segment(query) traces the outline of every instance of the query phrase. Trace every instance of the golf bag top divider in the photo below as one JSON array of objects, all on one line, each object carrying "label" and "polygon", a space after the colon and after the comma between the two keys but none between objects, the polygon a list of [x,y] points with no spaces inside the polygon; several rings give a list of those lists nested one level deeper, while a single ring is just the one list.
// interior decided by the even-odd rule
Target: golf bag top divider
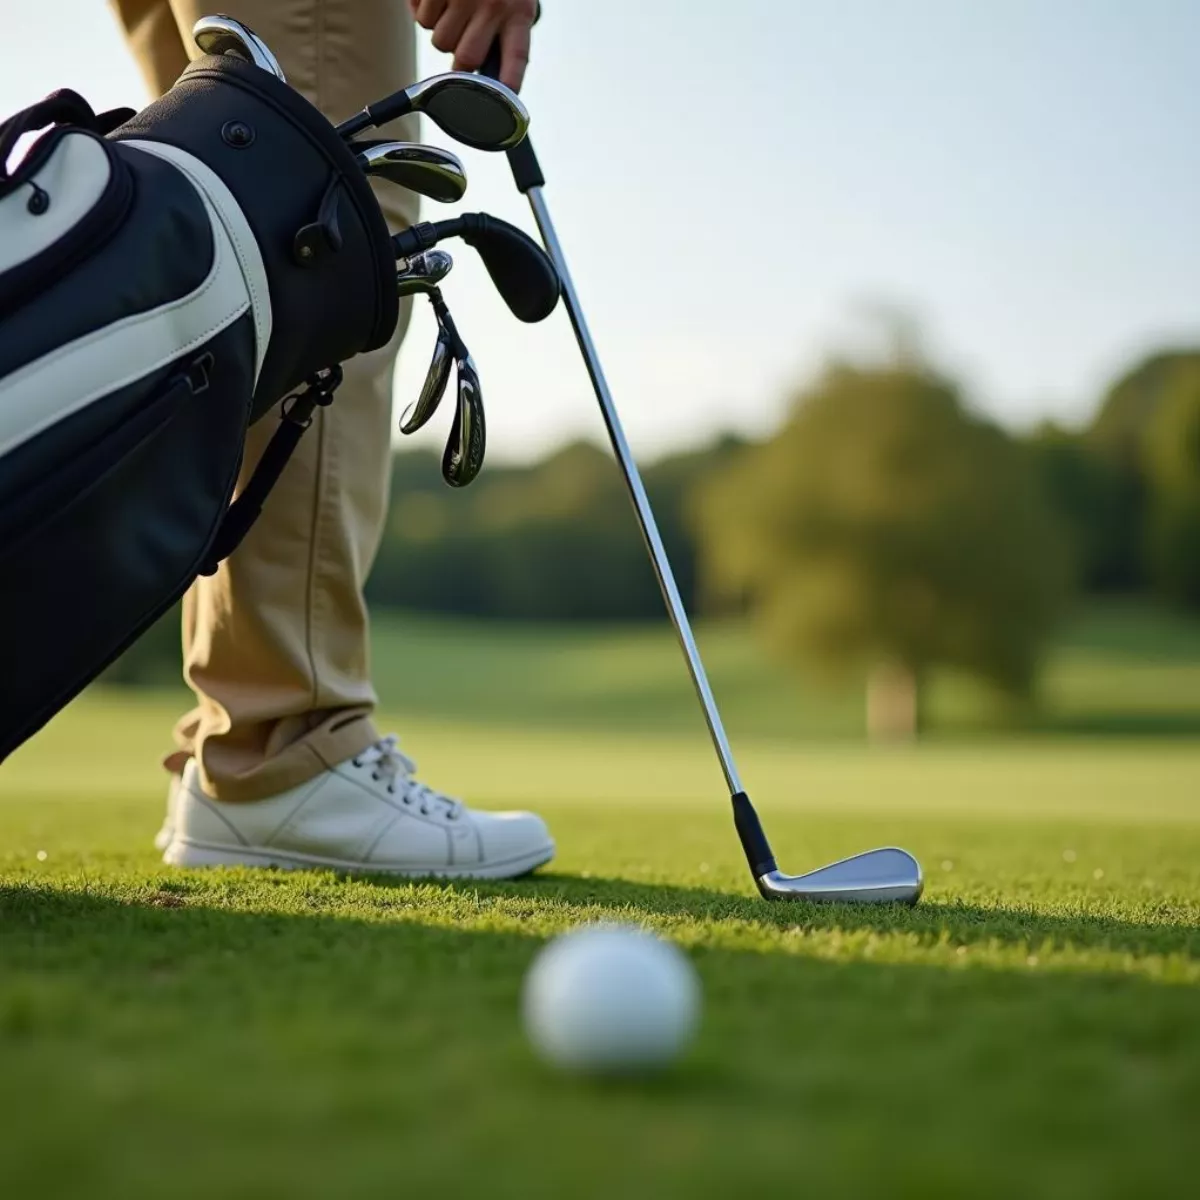
[{"label": "golf bag top divider", "polygon": [[[40,728],[238,542],[317,404],[329,403],[342,361],[388,342],[398,319],[394,256],[384,218],[354,157],[322,115],[281,80],[230,55],[195,60],[167,95],[136,115],[130,110],[98,115],[74,92],[58,92],[0,126],[0,760]],[[248,427],[298,388],[254,481],[231,507]],[[21,134],[44,130],[10,174],[4,169]]]}]

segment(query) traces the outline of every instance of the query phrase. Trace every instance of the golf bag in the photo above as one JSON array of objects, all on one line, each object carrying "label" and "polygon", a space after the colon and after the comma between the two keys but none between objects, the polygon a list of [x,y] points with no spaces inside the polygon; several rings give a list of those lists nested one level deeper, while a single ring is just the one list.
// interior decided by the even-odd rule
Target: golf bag
[{"label": "golf bag", "polygon": [[[318,404],[329,403],[347,357],[385,345],[398,322],[395,258],[384,219],[355,157],[320,113],[280,79],[232,56],[210,56],[194,61],[167,95],[144,110],[97,114],[73,91],[58,92],[0,126],[0,760],[43,725],[240,542]],[[278,406],[282,420],[251,480],[233,501],[247,427]],[[42,133],[9,173],[18,138]]]}]

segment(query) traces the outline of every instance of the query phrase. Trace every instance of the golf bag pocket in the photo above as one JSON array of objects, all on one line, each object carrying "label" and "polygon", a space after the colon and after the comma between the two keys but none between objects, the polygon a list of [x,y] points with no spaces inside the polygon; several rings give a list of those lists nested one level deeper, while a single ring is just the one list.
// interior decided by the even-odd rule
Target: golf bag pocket
[{"label": "golf bag pocket", "polygon": [[10,314],[38,292],[40,284],[67,271],[103,244],[125,217],[132,199],[132,180],[128,171],[102,138],[80,130],[56,129],[41,142],[11,177],[0,181],[0,319]]}]

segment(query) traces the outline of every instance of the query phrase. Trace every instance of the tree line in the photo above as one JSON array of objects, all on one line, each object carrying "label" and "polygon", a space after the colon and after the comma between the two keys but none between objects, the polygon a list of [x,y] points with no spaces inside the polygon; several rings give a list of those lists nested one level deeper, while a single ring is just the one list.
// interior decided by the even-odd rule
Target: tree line
[{"label": "tree line", "polygon": [[[1011,434],[977,414],[956,383],[915,358],[867,365],[836,362],[793,396],[782,428],[762,442],[723,437],[701,450],[671,456],[645,466],[644,479],[685,603],[693,613],[750,612],[781,651],[825,666],[863,665],[902,708],[917,703],[917,680],[926,669],[952,662],[1017,696],[1029,691],[1042,646],[1073,596],[1142,593],[1200,611],[1200,349],[1155,353],[1120,376],[1098,401],[1092,421],[1078,430],[1047,423],[1024,435]],[[373,607],[521,621],[638,621],[662,617],[662,603],[618,469],[605,448],[577,442],[530,466],[490,465],[468,490],[446,488],[435,452],[400,452],[395,457],[386,527],[366,592]],[[178,668],[177,618],[173,613],[108,673],[111,679],[137,680]]]}]

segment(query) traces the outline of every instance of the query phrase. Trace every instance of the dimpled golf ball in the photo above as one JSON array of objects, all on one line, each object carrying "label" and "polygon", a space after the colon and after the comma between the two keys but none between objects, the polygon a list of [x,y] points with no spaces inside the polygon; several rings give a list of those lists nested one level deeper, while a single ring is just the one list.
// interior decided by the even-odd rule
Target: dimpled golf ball
[{"label": "dimpled golf ball", "polygon": [[527,1035],[541,1057],[555,1066],[578,1071],[609,1073],[646,1070],[666,1066],[682,1052],[696,1030],[700,1009],[700,988],[694,968],[680,948],[636,927],[615,925],[585,925],[552,941],[539,954],[526,977],[523,998],[523,1016]]}]

